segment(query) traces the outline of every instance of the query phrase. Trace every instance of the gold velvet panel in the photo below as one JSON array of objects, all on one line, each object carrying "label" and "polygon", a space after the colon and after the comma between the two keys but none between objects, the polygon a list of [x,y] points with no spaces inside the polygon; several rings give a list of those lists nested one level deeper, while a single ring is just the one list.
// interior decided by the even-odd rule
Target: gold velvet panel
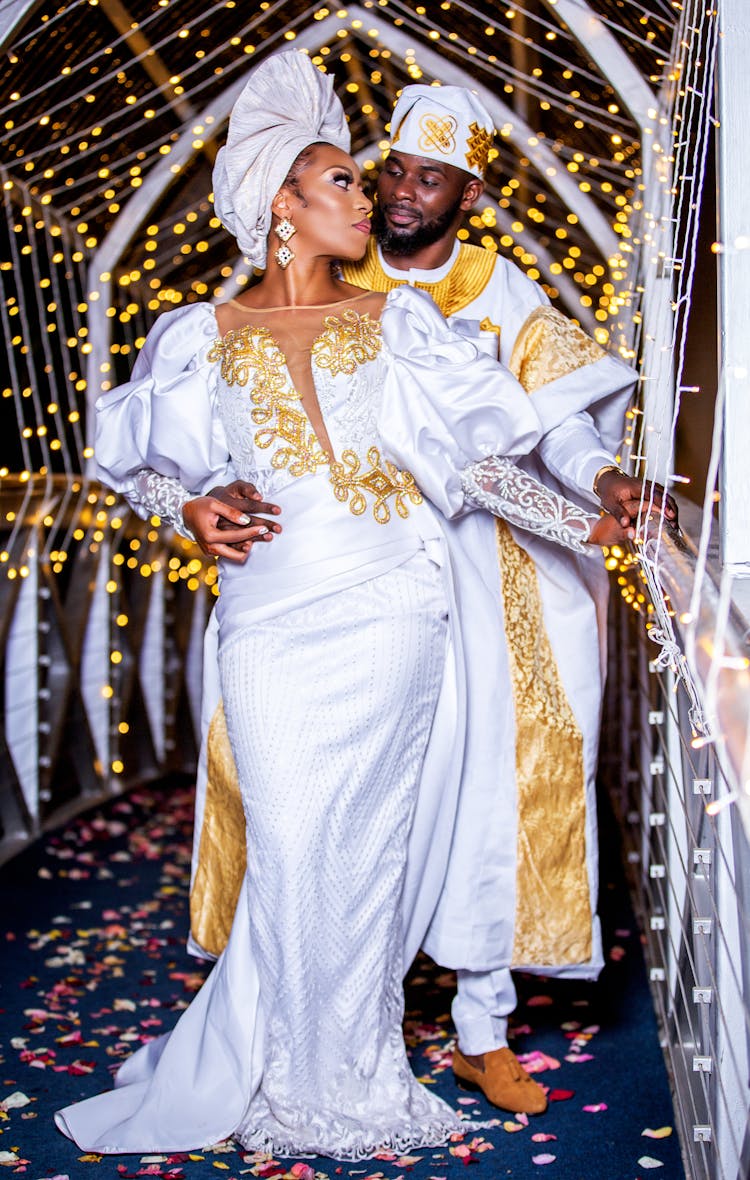
[{"label": "gold velvet panel", "polygon": [[534,562],[513,538],[504,520],[495,522],[501,568],[503,608],[515,708],[518,827],[515,935],[512,961],[516,964],[569,964],[588,960],[591,955],[591,915],[585,844],[585,804],[582,738],[566,696],[544,625],[541,601]]},{"label": "gold velvet panel", "polygon": [[[567,698],[545,627],[541,597],[534,562],[513,538],[505,521],[495,522],[501,574],[503,609],[515,706],[518,827],[515,934],[513,964],[563,965],[587,961],[592,953],[591,905],[586,857],[585,775],[582,736]],[[528,392],[602,357],[602,349],[556,309],[542,306],[531,314],[518,334],[509,366]]]},{"label": "gold velvet panel", "polygon": [[226,946],[246,868],[245,822],[236,770],[228,736],[223,706],[220,702],[210,724],[208,738],[207,784],[204,816],[199,848],[199,860],[190,895],[190,919],[192,936],[203,949],[218,956]]},{"label": "gold velvet panel", "polygon": [[[455,263],[445,278],[434,283],[418,282],[411,285],[429,293],[445,317],[458,313],[480,295],[489,282],[495,263],[495,254],[478,247],[463,242]],[[407,279],[395,279],[385,274],[379,261],[375,240],[371,238],[364,259],[357,263],[345,263],[341,270],[346,281],[365,289],[381,292],[388,292],[407,283]]]}]

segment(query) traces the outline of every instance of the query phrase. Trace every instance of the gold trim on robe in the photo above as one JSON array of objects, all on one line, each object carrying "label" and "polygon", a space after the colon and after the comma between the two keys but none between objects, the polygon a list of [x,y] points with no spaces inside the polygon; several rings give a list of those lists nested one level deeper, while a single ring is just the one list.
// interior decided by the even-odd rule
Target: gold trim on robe
[{"label": "gold trim on robe", "polygon": [[201,948],[213,955],[219,955],[227,943],[246,869],[245,821],[237,773],[229,741],[223,704],[219,703],[211,721],[207,741],[207,786],[200,840],[198,864],[190,893],[190,923],[192,936]]},{"label": "gold trim on robe", "polygon": [[543,621],[542,605],[534,562],[514,539],[505,521],[496,521],[496,533],[501,572],[503,611],[515,710],[516,777],[518,820],[515,922],[512,964],[556,965],[586,962],[591,956],[591,909],[585,844],[586,810],[582,736],[565,693]]},{"label": "gold trim on robe", "polygon": [[[512,962],[521,965],[563,965],[589,961],[592,951],[592,913],[586,857],[586,803],[582,737],[566,695],[545,627],[541,596],[534,562],[515,540],[504,521],[495,522],[501,577],[503,613],[515,707],[518,824],[515,933]],[[554,307],[541,306],[528,316],[514,344],[509,367],[528,393],[606,355],[596,343]],[[479,248],[462,243],[456,262],[446,277],[438,282],[413,284],[429,293],[446,316],[458,313],[481,295],[491,276],[496,256]],[[346,280],[373,290],[388,291],[402,283],[383,272],[373,238],[363,262],[343,267]],[[479,327],[502,332],[485,317]]]},{"label": "gold trim on robe", "polygon": [[530,314],[519,332],[512,351],[509,367],[518,380],[529,393],[586,365],[595,363],[605,356],[604,350],[579,327],[552,306],[540,306]]},{"label": "gold trim on robe", "polygon": [[[555,966],[589,961],[592,953],[592,912],[586,852],[586,782],[582,736],[565,692],[546,629],[537,575],[533,560],[514,539],[505,521],[497,520],[496,530],[505,626],[515,710],[518,829],[513,963]],[[597,344],[556,309],[545,306],[532,312],[517,335],[509,367],[528,393],[585,365],[599,360],[604,354]]]},{"label": "gold trim on robe", "polygon": [[[430,294],[444,316],[448,317],[458,312],[479,296],[490,281],[495,263],[495,254],[482,248],[462,242],[456,261],[445,278],[436,282],[416,282],[409,284]],[[400,279],[393,278],[385,273],[380,263],[375,240],[371,237],[368,242],[367,252],[361,262],[343,264],[342,273],[345,280],[362,288],[380,292],[387,292],[408,283],[408,278]]]}]

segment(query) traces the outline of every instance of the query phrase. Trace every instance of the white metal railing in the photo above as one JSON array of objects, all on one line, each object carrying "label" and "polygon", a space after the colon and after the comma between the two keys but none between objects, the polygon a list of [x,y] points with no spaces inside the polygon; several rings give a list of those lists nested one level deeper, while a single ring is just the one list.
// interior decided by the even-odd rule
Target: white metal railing
[{"label": "white metal railing", "polygon": [[[614,603],[610,622],[609,689],[601,763],[620,818],[631,885],[644,935],[649,976],[674,1095],[676,1120],[691,1180],[745,1180],[750,1173],[750,1139],[748,1135],[750,1040],[750,856],[742,809],[728,802],[736,797],[733,757],[723,734],[750,705],[750,697],[741,681],[727,686],[710,715],[712,738],[697,734],[690,713],[691,701],[671,667],[662,668],[658,649],[647,636],[643,616],[621,601]],[[659,574],[670,598],[678,640],[695,639],[695,623],[686,609],[698,571],[694,546],[665,534],[660,541]],[[715,633],[717,590],[705,585],[697,641],[709,673],[706,637]],[[692,663],[694,688],[702,705],[708,700],[701,662]],[[727,633],[741,643],[742,627],[737,619]],[[742,676],[739,660],[726,673]]]}]

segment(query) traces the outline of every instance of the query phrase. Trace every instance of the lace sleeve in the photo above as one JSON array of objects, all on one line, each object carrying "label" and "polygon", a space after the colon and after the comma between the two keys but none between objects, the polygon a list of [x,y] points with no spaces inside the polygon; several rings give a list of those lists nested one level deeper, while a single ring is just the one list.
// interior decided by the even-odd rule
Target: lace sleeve
[{"label": "lace sleeve", "polygon": [[541,536],[578,552],[591,554],[596,548],[587,544],[592,526],[597,518],[546,487],[507,458],[499,456],[491,456],[464,468],[461,478],[463,491],[467,501],[504,519],[511,524]]},{"label": "lace sleeve", "polygon": [[133,510],[144,519],[152,515],[158,516],[163,524],[168,526],[191,540],[196,539],[184,522],[181,508],[196,495],[188,491],[177,478],[163,475],[149,469],[142,469],[133,476],[133,490],[126,492],[125,497]]}]

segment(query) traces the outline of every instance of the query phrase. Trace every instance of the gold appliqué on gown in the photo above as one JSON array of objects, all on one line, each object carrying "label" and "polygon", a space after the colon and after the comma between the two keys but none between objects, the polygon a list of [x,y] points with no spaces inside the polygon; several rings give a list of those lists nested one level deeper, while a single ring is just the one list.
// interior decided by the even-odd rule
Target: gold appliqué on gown
[{"label": "gold appliqu\u00e9 on gown", "polygon": [[331,480],[336,498],[343,502],[349,501],[350,511],[355,515],[361,515],[367,508],[366,494],[374,497],[373,514],[378,523],[385,524],[391,519],[391,512],[387,500],[393,497],[395,510],[404,520],[409,516],[406,498],[413,504],[422,504],[422,497],[412,475],[407,471],[401,471],[388,460],[383,461],[377,446],[368,448],[367,458],[370,468],[363,471],[361,460],[353,450],[344,450],[340,462],[331,463]]},{"label": "gold appliqu\u00e9 on gown", "polygon": [[267,449],[277,442],[281,444],[271,457],[271,465],[278,469],[286,467],[294,477],[315,471],[328,463],[328,455],[321,448],[301,404],[301,400],[285,371],[286,359],[268,329],[248,326],[237,331],[231,331],[213,345],[207,356],[210,361],[220,360],[222,378],[230,385],[246,385],[252,376],[254,380],[250,395],[253,406],[251,417],[255,424],[264,428],[257,431],[253,439],[259,448]]},{"label": "gold appliqu\u00e9 on gown", "polygon": [[327,369],[333,377],[341,373],[353,375],[358,366],[374,359],[381,349],[381,326],[379,321],[372,321],[368,313],[361,314],[349,307],[340,316],[330,315],[324,319],[324,329],[312,345],[312,355],[319,368]]},{"label": "gold appliqu\u00e9 on gown", "polygon": [[[368,469],[353,449],[344,450],[339,461],[331,461],[327,452],[322,450],[286,368],[286,357],[267,328],[248,325],[236,331],[231,331],[213,344],[207,355],[209,362],[219,361],[222,379],[229,385],[245,386],[251,381],[252,421],[261,428],[254,436],[255,444],[263,450],[280,443],[271,457],[272,467],[285,468],[295,477],[314,472],[322,466],[330,466],[330,478],[336,499],[348,505],[354,516],[366,512],[368,496],[372,501],[373,516],[378,523],[385,524],[391,519],[390,499],[400,518],[408,518],[407,501],[415,505],[422,504],[422,497],[411,473],[401,470],[388,460],[383,460],[377,447],[371,446],[367,453]],[[359,366],[374,359],[381,349],[381,324],[348,307],[342,313],[325,317],[322,331],[313,342],[311,350],[315,364],[334,376],[341,374],[352,376]]]}]

